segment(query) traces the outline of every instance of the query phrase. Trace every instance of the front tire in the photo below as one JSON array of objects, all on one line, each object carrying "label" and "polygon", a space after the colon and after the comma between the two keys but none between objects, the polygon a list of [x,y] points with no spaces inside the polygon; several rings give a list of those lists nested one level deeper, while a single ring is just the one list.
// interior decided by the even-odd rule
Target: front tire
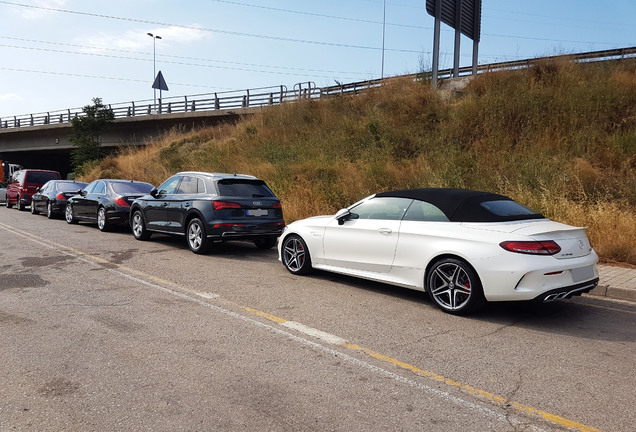
[{"label": "front tire", "polygon": [[97,212],[97,224],[100,231],[105,232],[109,231],[111,227],[111,225],[108,220],[105,208],[100,206]]},{"label": "front tire", "polygon": [[138,240],[147,240],[151,237],[151,232],[146,229],[145,222],[141,210],[137,210],[133,212],[131,227],[134,237]]},{"label": "front tire", "polygon": [[463,315],[478,309],[485,304],[482,285],[476,272],[466,262],[453,258],[446,258],[438,261],[432,266],[427,275],[426,282],[426,289],[431,299],[439,308],[448,313],[458,315]]},{"label": "front tire", "polygon": [[17,207],[18,211],[24,211],[26,207],[24,203],[21,200],[19,196],[18,195],[17,203]]},{"label": "front tire", "polygon": [[79,222],[74,216],[74,211],[72,206],[69,202],[66,206],[65,211],[65,219],[68,224],[76,224]]},{"label": "front tire", "polygon": [[30,209],[31,207],[31,214],[36,215],[40,213],[35,207],[35,204],[32,200],[31,204]]},{"label": "front tire", "polygon": [[207,236],[204,224],[199,218],[193,218],[189,223],[187,229],[187,234],[186,232],[188,246],[194,253],[199,254],[205,253],[209,249],[210,242]]},{"label": "front tire", "polygon": [[284,265],[289,272],[293,274],[303,275],[307,274],[312,270],[310,253],[309,252],[306,244],[300,236],[294,235],[290,235],[284,239],[282,247],[282,260]]}]

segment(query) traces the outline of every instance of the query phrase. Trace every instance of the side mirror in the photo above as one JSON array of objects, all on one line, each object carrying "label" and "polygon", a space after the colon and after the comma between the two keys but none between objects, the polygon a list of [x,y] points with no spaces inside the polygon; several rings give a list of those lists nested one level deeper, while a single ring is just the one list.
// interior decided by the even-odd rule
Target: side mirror
[{"label": "side mirror", "polygon": [[78,189],[78,194],[84,197],[85,196],[87,195],[86,191],[81,189],[79,191]]},{"label": "side mirror", "polygon": [[39,193],[41,190],[41,188],[39,187],[36,188],[36,193]]},{"label": "side mirror", "polygon": [[351,218],[351,214],[349,210],[345,208],[340,210],[336,213],[335,217],[338,221],[338,225],[343,225],[345,221],[349,220]]},{"label": "side mirror", "polygon": [[152,197],[156,197],[158,193],[158,189],[155,187],[153,187],[149,193]]}]

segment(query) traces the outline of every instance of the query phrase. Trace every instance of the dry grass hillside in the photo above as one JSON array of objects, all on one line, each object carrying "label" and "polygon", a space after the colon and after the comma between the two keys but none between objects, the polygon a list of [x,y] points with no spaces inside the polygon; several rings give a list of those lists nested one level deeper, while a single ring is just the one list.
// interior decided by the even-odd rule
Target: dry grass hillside
[{"label": "dry grass hillside", "polygon": [[158,184],[178,170],[195,170],[248,173],[264,178],[282,200],[287,222],[313,215],[331,213],[371,193],[398,188],[433,187],[463,187],[506,194],[553,219],[575,225],[588,227],[588,234],[602,261],[636,264],[636,60],[627,60],[611,63],[577,65],[564,61],[540,64],[530,69],[479,75],[458,97],[444,98],[427,84],[395,79],[378,89],[355,96],[305,101],[266,108],[261,113],[232,124],[187,132],[173,130],[140,149],[128,148],[86,170],[86,181],[101,177],[132,178]]}]

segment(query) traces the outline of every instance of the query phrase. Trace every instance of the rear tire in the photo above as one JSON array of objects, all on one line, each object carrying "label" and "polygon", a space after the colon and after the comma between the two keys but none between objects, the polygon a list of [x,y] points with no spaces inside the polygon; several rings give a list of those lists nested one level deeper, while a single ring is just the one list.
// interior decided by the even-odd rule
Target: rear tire
[{"label": "rear tire", "polygon": [[457,315],[463,315],[476,310],[483,306],[486,302],[481,283],[477,274],[466,262],[453,258],[444,258],[434,263],[427,274],[426,279],[426,289],[433,303],[445,312]]},{"label": "rear tire", "polygon": [[55,217],[55,214],[53,213],[52,204],[49,200],[47,203],[47,213],[46,211],[47,218],[52,219]]},{"label": "rear tire", "polygon": [[9,202],[9,201],[8,197],[5,202],[6,203],[6,207],[10,209],[11,208],[13,207],[13,204]]},{"label": "rear tire", "polygon": [[202,221],[198,218],[193,218],[189,223],[187,228],[186,237],[189,248],[196,254],[201,254],[205,253],[209,249],[210,241],[207,237],[205,227]]},{"label": "rear tire", "polygon": [[100,206],[97,212],[97,224],[100,231],[105,232],[109,231],[111,227],[111,225],[108,220],[105,208],[102,206]]},{"label": "rear tire", "polygon": [[18,211],[24,211],[26,207],[22,202],[19,196],[18,195],[17,203],[17,207]]},{"label": "rear tire", "polygon": [[68,224],[76,224],[80,221],[74,218],[74,211],[71,204],[69,202],[66,206],[65,211],[65,219]]}]

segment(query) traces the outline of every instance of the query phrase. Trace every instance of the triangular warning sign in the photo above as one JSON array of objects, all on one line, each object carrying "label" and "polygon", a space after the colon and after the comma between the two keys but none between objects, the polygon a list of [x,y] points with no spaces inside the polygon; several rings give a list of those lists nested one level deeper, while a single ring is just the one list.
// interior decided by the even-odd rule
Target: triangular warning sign
[{"label": "triangular warning sign", "polygon": [[169,90],[161,72],[162,71],[159,71],[154,82],[152,86],[153,89],[156,89],[168,91]]}]

